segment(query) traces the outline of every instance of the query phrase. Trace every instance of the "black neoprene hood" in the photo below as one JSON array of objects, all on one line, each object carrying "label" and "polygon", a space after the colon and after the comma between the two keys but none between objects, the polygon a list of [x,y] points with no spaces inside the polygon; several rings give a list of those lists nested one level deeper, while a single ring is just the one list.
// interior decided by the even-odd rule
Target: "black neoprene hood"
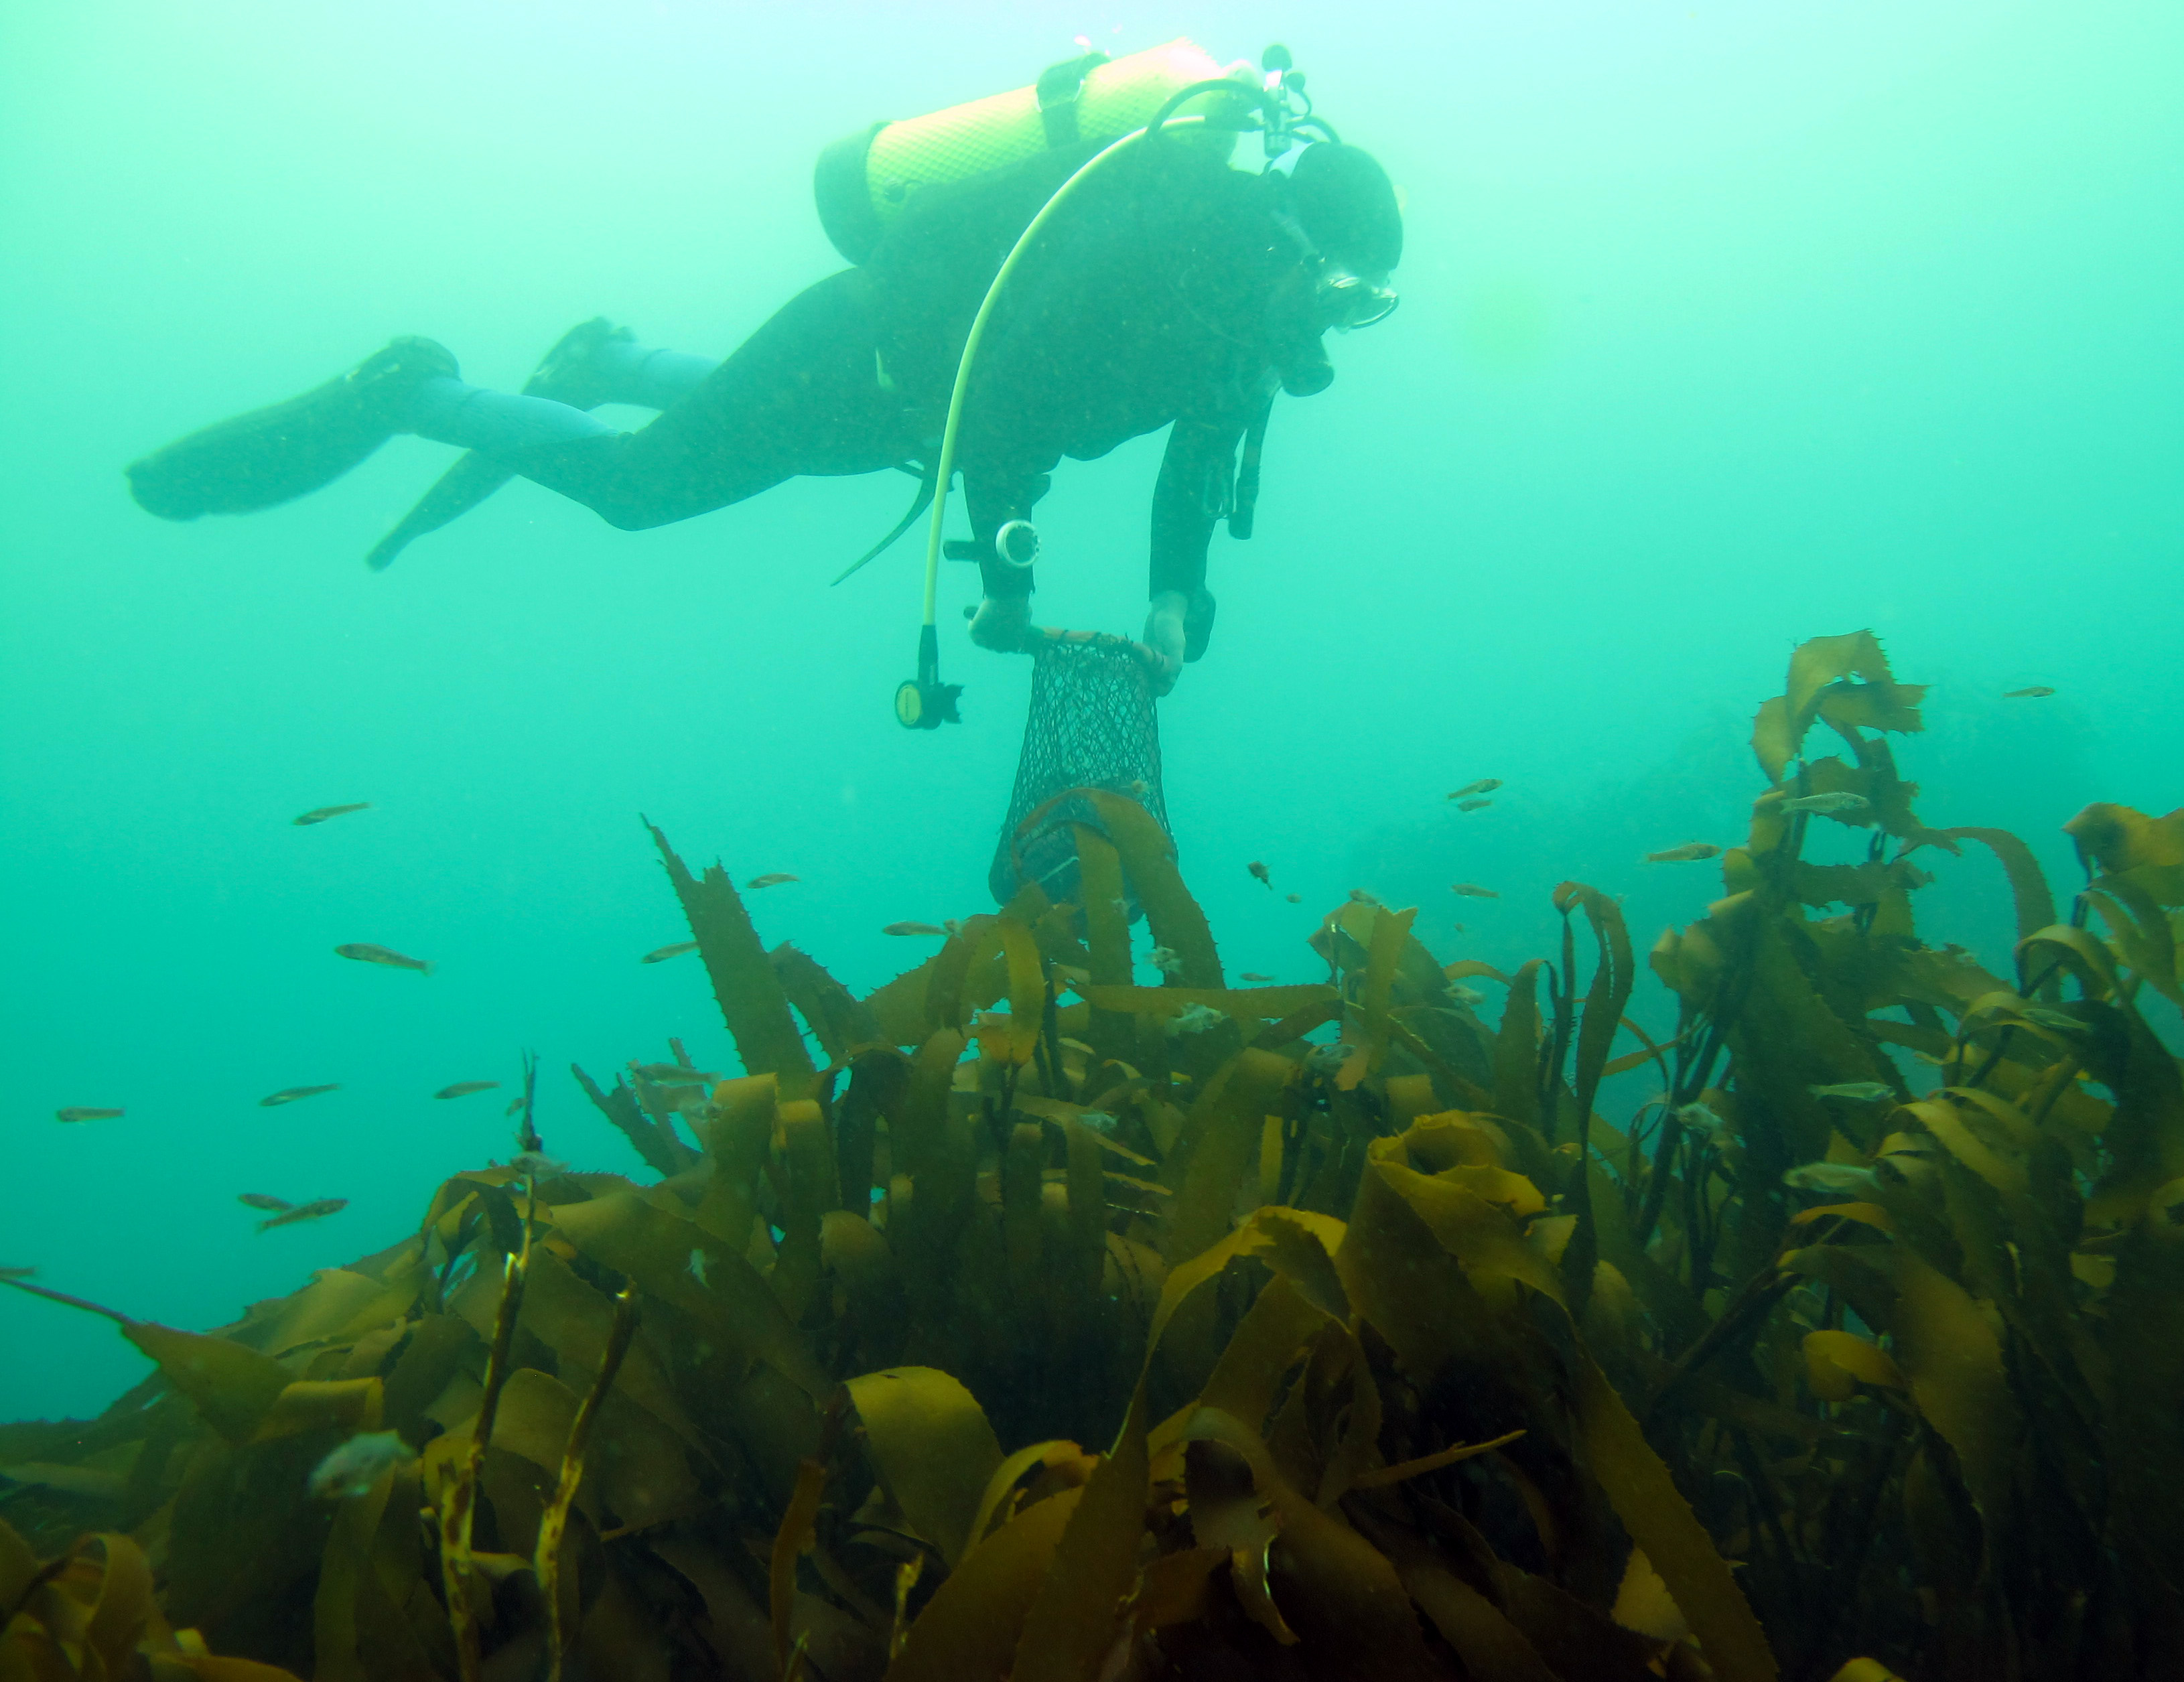
[{"label": "black neoprene hood", "polygon": [[1402,249],[1401,221],[1395,190],[1385,171],[1370,154],[1354,146],[1324,142],[1307,147],[1298,159],[1291,175],[1291,207],[1300,224],[1322,253],[1362,274],[1385,274],[1397,266]]}]

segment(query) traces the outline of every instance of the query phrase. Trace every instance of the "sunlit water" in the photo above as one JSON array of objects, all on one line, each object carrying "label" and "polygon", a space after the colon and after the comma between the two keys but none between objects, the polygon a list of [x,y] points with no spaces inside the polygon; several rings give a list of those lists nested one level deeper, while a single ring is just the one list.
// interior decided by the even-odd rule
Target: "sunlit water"
[{"label": "sunlit water", "polygon": [[[733,1065],[695,962],[637,963],[682,932],[638,815],[696,858],[802,878],[753,898],[759,924],[867,988],[923,954],[880,926],[978,911],[1028,687],[1023,663],[972,651],[956,628],[968,568],[945,581],[945,664],[968,687],[963,728],[905,734],[888,706],[912,658],[918,597],[911,544],[838,590],[825,582],[900,512],[906,480],[805,481],[704,521],[632,537],[526,484],[373,576],[359,558],[447,458],[406,438],[324,493],[255,518],[163,525],[128,503],[119,465],[191,427],[313,385],[403,331],[443,338],[476,381],[513,387],[564,327],[604,311],[655,343],[721,355],[794,291],[838,265],[810,207],[810,163],[838,134],[1026,82],[1081,36],[1119,53],[1187,33],[1226,59],[1287,41],[1328,116],[1386,163],[1409,207],[1401,313],[1334,346],[1336,386],[1275,412],[1256,538],[1214,548],[1218,636],[1162,712],[1178,843],[1231,966],[1303,979],[1318,913],[1354,886],[1411,905],[1435,952],[1511,962],[1547,949],[1550,886],[1574,876],[1619,894],[1641,940],[1719,891],[1710,866],[1640,866],[1641,850],[1737,835],[1759,780],[1742,740],[1797,639],[1872,626],[1908,680],[1933,682],[1929,734],[1903,747],[1928,822],[2014,827],[2068,880],[2059,825],[2088,799],[2178,804],[2179,436],[2184,14],[2164,3],[1329,5],[850,6],[85,0],[0,11],[0,203],[8,503],[0,620],[7,899],[0,1262],[135,1315],[203,1327],[402,1234],[442,1175],[510,1150],[499,1094],[434,1102],[450,1081],[514,1078],[520,1048],[541,1054],[549,1148],[589,1167],[638,1167],[563,1072],[661,1055],[675,1033],[710,1067]],[[1156,438],[1063,471],[1042,512],[1044,621],[1134,630]],[[95,1410],[145,1368],[105,1323],[0,1292],[0,1417]],[[1985,857],[1940,862],[1922,924],[2000,961],[2008,926],[1998,873]],[[339,1217],[259,1236],[240,1192],[351,1200]],[[434,959],[431,978],[334,958],[352,940]],[[1476,776],[1506,779],[1493,808],[1460,816],[1441,797]],[[353,799],[373,810],[298,830],[297,811]],[[269,1111],[263,1094],[332,1081],[340,1092]],[[57,1125],[65,1105],[125,1106],[122,1121]]]}]

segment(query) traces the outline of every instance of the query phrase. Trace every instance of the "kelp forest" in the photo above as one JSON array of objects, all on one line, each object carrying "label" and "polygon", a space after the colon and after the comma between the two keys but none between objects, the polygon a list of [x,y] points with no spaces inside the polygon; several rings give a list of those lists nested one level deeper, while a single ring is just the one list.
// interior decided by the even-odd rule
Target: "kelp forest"
[{"label": "kelp forest", "polygon": [[[765,950],[723,870],[694,873],[654,834],[744,1070],[721,1079],[672,1044],[607,1081],[573,1075],[629,1147],[617,1172],[561,1161],[525,1111],[515,1155],[432,1191],[415,1232],[210,1334],[177,1330],[72,1296],[54,1258],[6,1256],[8,1284],[112,1321],[158,1369],[97,1419],[0,1427],[0,1682],[132,1678],[338,1682],[1158,1682],[2035,1681],[2184,1676],[2184,1093],[2175,1044],[2184,821],[2098,805],[2067,819],[2085,877],[2057,893],[2011,833],[1924,825],[1894,739],[1921,729],[1921,698],[1863,632],[1804,643],[1752,737],[1764,783],[1704,916],[1640,953],[1613,899],[1577,881],[1554,890],[1559,941],[1512,973],[1431,957],[1401,911],[1356,893],[1312,935],[1324,982],[1234,987],[1160,826],[1124,794],[1078,790],[1068,888],[961,922],[929,962],[859,998],[795,947]],[[2005,974],[1914,925],[1925,867],[1946,853],[2007,877],[2018,927]],[[1162,985],[1132,980],[1156,946]]]}]

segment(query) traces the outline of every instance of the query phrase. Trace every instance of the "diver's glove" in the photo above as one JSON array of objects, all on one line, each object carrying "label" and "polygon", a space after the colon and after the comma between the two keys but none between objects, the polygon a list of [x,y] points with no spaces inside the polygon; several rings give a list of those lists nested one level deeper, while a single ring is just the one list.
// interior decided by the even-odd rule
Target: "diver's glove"
[{"label": "diver's glove", "polygon": [[1034,634],[1028,594],[1000,597],[984,596],[968,627],[972,641],[982,648],[998,652],[1023,652]]}]

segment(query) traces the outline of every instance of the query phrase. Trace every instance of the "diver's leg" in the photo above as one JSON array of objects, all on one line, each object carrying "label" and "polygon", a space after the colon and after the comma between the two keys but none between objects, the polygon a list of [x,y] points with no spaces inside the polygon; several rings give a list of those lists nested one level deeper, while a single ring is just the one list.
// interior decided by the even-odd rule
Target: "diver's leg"
[{"label": "diver's leg", "polygon": [[[583,324],[564,337],[521,395],[471,387],[460,380],[455,359],[443,347],[425,338],[398,338],[348,373],[299,397],[201,429],[130,465],[125,470],[135,499],[150,513],[176,521],[265,510],[324,487],[365,459],[393,434],[403,432],[498,454],[616,432],[582,412],[602,403],[623,403],[665,409],[691,393],[717,365],[709,359],[644,347],[602,319]],[[433,516],[420,530],[445,522]]]},{"label": "diver's leg", "polygon": [[[582,503],[621,529],[643,529],[679,521],[740,501],[794,476],[860,474],[893,465],[916,454],[919,444],[898,400],[880,390],[876,358],[877,335],[866,278],[850,270],[816,284],[783,307],[733,354],[649,426],[636,433],[566,437],[504,453],[502,461],[535,482]],[[648,352],[638,372],[655,379],[664,354]]]},{"label": "diver's leg", "polygon": [[543,397],[588,410],[610,402],[665,410],[690,394],[719,365],[717,359],[638,344],[628,328],[614,326],[604,318],[595,318],[571,329],[547,354],[524,387],[524,394]]}]

